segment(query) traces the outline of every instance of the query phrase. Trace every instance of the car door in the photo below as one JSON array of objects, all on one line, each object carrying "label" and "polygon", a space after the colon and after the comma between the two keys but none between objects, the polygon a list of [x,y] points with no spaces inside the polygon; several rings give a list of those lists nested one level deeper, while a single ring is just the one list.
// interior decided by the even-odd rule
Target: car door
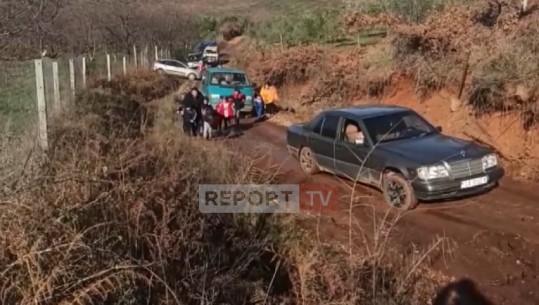
[{"label": "car door", "polygon": [[[354,181],[371,184],[376,180],[372,167],[376,157],[372,154],[372,148],[368,140],[368,136],[361,121],[352,118],[342,117],[341,120],[340,131],[334,145],[335,145],[336,174],[340,175]],[[360,144],[349,141],[346,137],[346,127],[350,124],[355,125],[364,135],[364,142]]]},{"label": "car door", "polygon": [[168,74],[174,74],[174,68],[171,62],[167,60],[162,60],[158,62],[160,63],[163,70]]},{"label": "car door", "polygon": [[179,76],[183,76],[183,77],[187,76],[187,68],[183,63],[176,61],[170,61],[172,69],[174,74]]},{"label": "car door", "polygon": [[334,144],[336,140],[338,133],[340,121],[340,117],[333,114],[327,114],[321,118],[321,122],[314,127],[309,138],[309,145],[315,156],[316,160],[320,167],[328,171],[333,172],[336,170],[335,163]]}]

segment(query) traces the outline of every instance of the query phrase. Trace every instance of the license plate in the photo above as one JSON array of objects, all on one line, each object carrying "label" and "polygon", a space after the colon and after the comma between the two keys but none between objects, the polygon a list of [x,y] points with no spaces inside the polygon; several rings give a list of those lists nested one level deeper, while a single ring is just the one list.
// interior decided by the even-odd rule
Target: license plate
[{"label": "license plate", "polygon": [[463,181],[461,183],[461,189],[464,189],[482,185],[486,184],[488,181],[488,176],[483,176],[485,177],[481,177]]}]

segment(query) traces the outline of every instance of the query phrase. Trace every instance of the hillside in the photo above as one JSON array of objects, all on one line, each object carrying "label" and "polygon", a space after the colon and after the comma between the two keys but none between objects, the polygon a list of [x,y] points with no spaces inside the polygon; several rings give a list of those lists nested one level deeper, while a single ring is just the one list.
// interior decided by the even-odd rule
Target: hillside
[{"label": "hillside", "polygon": [[293,1],[285,0],[229,0],[225,1],[209,0],[201,0],[197,1],[184,1],[178,5],[187,11],[196,12],[216,16],[226,15],[245,16],[255,20],[267,20],[285,13],[300,12],[317,8],[321,8],[341,1],[321,0],[297,0]]}]

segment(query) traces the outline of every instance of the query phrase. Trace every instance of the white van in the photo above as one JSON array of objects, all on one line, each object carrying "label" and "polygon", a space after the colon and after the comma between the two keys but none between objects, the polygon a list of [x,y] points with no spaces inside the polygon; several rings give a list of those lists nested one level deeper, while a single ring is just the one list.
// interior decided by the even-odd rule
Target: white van
[{"label": "white van", "polygon": [[214,62],[218,62],[219,60],[218,46],[207,46],[204,50],[202,56],[202,58],[209,62],[213,63]]}]

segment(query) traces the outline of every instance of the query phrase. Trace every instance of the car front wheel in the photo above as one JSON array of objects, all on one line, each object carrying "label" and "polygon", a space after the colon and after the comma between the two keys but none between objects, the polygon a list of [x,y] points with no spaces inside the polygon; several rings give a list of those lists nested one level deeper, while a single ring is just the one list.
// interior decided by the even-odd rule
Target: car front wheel
[{"label": "car front wheel", "polygon": [[414,191],[409,181],[405,177],[400,174],[389,172],[384,175],[383,184],[383,192],[385,201],[391,206],[398,209],[403,210],[411,210],[415,208],[418,204],[418,200],[415,195]]},{"label": "car front wheel", "polygon": [[301,167],[306,174],[312,175],[318,173],[320,170],[318,165],[314,157],[314,154],[311,149],[307,147],[304,147],[300,150],[299,159]]}]

